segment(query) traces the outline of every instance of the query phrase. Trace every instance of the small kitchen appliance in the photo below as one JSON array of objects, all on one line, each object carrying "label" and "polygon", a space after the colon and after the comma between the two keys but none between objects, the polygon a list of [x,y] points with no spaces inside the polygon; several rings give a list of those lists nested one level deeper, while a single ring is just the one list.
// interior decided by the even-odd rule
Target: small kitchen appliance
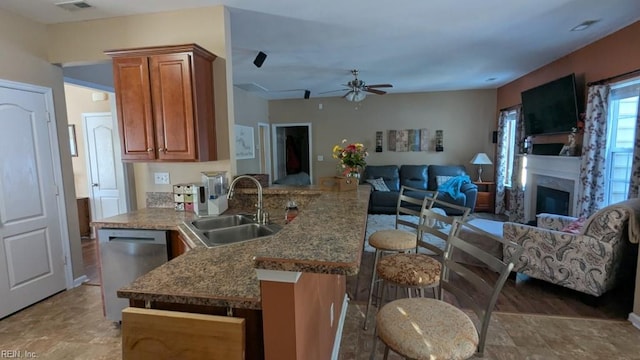
[{"label": "small kitchen appliance", "polygon": [[[228,201],[226,196],[228,191],[228,186],[226,172],[224,171],[220,171],[216,172],[202,172],[202,181],[205,188],[207,208],[207,215],[219,215],[228,209]],[[200,199],[198,199],[198,203],[200,203]]]}]

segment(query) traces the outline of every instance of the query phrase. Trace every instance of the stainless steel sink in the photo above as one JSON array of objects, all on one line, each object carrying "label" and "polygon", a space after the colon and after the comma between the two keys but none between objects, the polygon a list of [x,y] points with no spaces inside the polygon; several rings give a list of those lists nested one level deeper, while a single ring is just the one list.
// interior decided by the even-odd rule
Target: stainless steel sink
[{"label": "stainless steel sink", "polygon": [[206,231],[201,232],[205,239],[201,240],[208,246],[216,246],[226,244],[239,242],[275,234],[281,228],[276,225],[261,225],[254,223],[250,224],[246,224]]},{"label": "stainless steel sink", "polygon": [[220,216],[204,218],[197,219],[192,221],[191,223],[196,229],[205,231],[208,230],[218,229],[231,227],[246,224],[250,224],[255,223],[253,219],[249,216],[245,215],[226,215],[224,216]]},{"label": "stainless steel sink", "polygon": [[190,221],[185,223],[197,236],[200,241],[207,247],[213,247],[240,242],[272,235],[279,231],[282,227],[275,224],[262,225],[255,222],[251,216],[243,215],[224,215],[214,217],[202,218]]}]

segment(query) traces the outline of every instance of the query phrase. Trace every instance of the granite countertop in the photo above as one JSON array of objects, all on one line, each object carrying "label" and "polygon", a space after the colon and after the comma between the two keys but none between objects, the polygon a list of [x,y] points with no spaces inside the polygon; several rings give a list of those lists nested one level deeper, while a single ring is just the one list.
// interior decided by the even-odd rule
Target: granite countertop
[{"label": "granite countertop", "polygon": [[[174,230],[179,231],[191,250],[148,273],[118,291],[118,297],[140,300],[253,309],[261,309],[260,288],[255,269],[279,270],[351,275],[358,273],[365,232],[370,186],[359,186],[358,191],[340,192],[321,191],[313,187],[286,187],[270,189],[264,193],[302,193],[319,195],[306,206],[300,209],[298,216],[275,235],[254,240],[211,248],[206,248],[182,222],[196,218],[194,214],[187,212],[177,212],[172,209],[144,209],[104,219],[93,223],[95,227]],[[241,189],[249,193],[252,189]]]}]

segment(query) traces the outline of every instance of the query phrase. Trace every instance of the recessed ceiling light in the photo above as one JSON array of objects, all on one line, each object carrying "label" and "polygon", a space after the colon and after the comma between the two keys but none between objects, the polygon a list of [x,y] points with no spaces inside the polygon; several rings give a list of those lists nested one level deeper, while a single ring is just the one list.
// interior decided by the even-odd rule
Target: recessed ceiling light
[{"label": "recessed ceiling light", "polygon": [[582,31],[588,28],[592,25],[600,21],[601,20],[588,20],[586,21],[585,21],[571,29],[570,31]]}]

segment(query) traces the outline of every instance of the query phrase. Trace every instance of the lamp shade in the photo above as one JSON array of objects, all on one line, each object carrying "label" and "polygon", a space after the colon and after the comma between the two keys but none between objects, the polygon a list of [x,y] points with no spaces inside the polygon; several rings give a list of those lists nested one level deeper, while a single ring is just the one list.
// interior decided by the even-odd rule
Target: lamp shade
[{"label": "lamp shade", "polygon": [[477,153],[470,162],[471,164],[478,165],[488,165],[492,164],[492,162],[486,153]]}]

